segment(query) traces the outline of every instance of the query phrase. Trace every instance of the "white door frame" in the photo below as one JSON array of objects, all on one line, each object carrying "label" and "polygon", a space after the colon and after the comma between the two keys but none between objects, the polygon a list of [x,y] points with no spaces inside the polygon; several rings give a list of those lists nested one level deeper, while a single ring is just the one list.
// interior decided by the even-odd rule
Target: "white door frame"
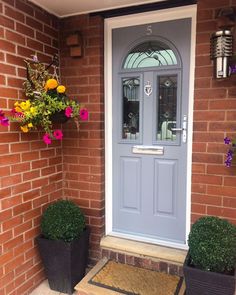
[{"label": "white door frame", "polygon": [[[148,12],[117,17],[109,18],[105,20],[105,35],[104,54],[105,60],[104,64],[105,74],[104,78],[105,88],[105,229],[106,235],[110,235],[146,242],[172,247],[186,249],[187,247],[187,239],[190,229],[191,207],[191,185],[192,163],[192,142],[193,120],[194,79],[196,35],[196,16],[197,6],[194,5],[180,7]],[[165,242],[148,238],[142,238],[138,236],[133,236],[125,234],[116,233],[112,231],[112,151],[112,70],[112,29],[138,25],[155,23],[163,21],[182,19],[185,18],[192,18],[191,39],[191,52],[190,69],[189,92],[188,129],[187,162],[187,183],[186,194],[187,198],[186,215],[186,245],[169,242]]]}]

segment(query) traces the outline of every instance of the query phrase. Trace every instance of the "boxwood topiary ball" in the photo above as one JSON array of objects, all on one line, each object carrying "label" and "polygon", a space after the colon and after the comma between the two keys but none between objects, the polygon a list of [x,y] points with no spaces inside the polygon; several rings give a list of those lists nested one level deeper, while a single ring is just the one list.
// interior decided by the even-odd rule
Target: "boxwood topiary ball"
[{"label": "boxwood topiary ball", "polygon": [[192,264],[201,269],[215,272],[224,273],[228,273],[232,271],[235,267],[236,263],[236,226],[230,223],[226,220],[217,217],[211,216],[207,216],[199,219],[192,227],[191,231],[189,235],[188,243],[189,247],[189,252]]},{"label": "boxwood topiary ball", "polygon": [[66,242],[70,242],[75,239],[79,237],[83,231],[85,227],[85,218],[81,210],[77,205],[70,201],[66,200],[60,200],[48,206],[42,217],[41,225],[41,229],[44,237],[53,240],[62,240]]}]

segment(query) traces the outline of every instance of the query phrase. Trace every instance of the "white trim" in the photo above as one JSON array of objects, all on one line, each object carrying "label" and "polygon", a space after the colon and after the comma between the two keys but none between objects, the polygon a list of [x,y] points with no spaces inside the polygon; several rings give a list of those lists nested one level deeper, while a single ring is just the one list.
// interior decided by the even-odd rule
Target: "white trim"
[{"label": "white trim", "polygon": [[[192,142],[193,120],[193,109],[194,87],[195,50],[196,26],[196,5],[195,5],[162,10],[111,18],[105,20],[105,44],[104,48],[105,64],[105,74],[104,78],[105,88],[105,205],[105,231],[106,235],[114,235],[122,237],[125,234],[116,233],[112,232],[112,29],[137,25],[154,23],[164,21],[181,19],[186,18],[192,18],[191,47],[190,78],[189,85],[189,94],[188,135],[187,158],[187,185],[186,192],[187,196],[186,217],[187,217],[186,224],[186,245],[156,240],[152,240],[152,243],[156,243],[167,246],[186,249],[187,239],[190,229],[191,207],[191,183],[192,161],[191,157],[192,153]],[[140,237],[133,237],[133,239],[144,240]],[[151,240],[145,237],[145,241]]]},{"label": "white trim", "polygon": [[61,19],[68,17],[86,14],[99,12],[104,11],[112,10],[114,9],[118,9],[135,6],[140,5],[150,4],[154,2],[164,2],[167,0],[145,0],[140,2],[136,2],[122,5],[116,5],[107,7],[99,8],[101,9],[96,9],[84,10],[76,12],[65,14],[60,14],[54,11],[52,7],[52,9],[48,8],[49,7],[43,4],[39,3],[38,4],[38,0],[28,0],[37,6],[43,9],[49,13]]}]

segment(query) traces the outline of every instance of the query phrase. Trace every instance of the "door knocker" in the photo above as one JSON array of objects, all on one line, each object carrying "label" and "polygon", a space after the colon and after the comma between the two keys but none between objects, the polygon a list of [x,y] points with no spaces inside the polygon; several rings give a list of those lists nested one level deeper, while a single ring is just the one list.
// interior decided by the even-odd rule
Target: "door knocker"
[{"label": "door knocker", "polygon": [[148,96],[150,96],[152,92],[152,87],[150,83],[150,81],[147,81],[146,85],[144,87],[144,93]]}]

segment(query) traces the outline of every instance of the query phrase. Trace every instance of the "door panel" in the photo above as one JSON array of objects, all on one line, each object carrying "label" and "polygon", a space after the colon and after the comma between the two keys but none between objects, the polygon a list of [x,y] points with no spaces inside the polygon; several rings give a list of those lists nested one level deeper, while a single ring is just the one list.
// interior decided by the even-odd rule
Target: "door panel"
[{"label": "door panel", "polygon": [[140,211],[141,187],[141,164],[140,159],[132,157],[130,158],[126,157],[122,157],[120,158],[121,164],[121,170],[120,168],[121,174],[120,176],[121,182],[120,186],[121,190],[121,194],[123,198],[121,206],[121,210],[136,211],[138,214]]},{"label": "door panel", "polygon": [[186,188],[187,146],[180,131],[175,129],[183,125],[183,117],[188,115],[189,74],[190,55],[191,19],[178,20],[151,24],[152,33],[151,35],[147,35],[147,28],[150,24],[123,28],[113,30],[112,43],[113,55],[112,59],[113,69],[112,87],[113,95],[112,108],[113,128],[113,171],[112,175],[113,189],[113,232],[123,233],[135,236],[175,242],[185,244],[186,230]]},{"label": "door panel", "polygon": [[[172,160],[166,161],[155,159],[154,184],[155,189],[154,192],[154,199],[155,209],[154,214],[158,215],[162,214],[166,214],[174,216],[175,212],[176,192],[176,188],[177,166],[177,162]],[[165,198],[162,197],[164,191],[165,193]]]}]

